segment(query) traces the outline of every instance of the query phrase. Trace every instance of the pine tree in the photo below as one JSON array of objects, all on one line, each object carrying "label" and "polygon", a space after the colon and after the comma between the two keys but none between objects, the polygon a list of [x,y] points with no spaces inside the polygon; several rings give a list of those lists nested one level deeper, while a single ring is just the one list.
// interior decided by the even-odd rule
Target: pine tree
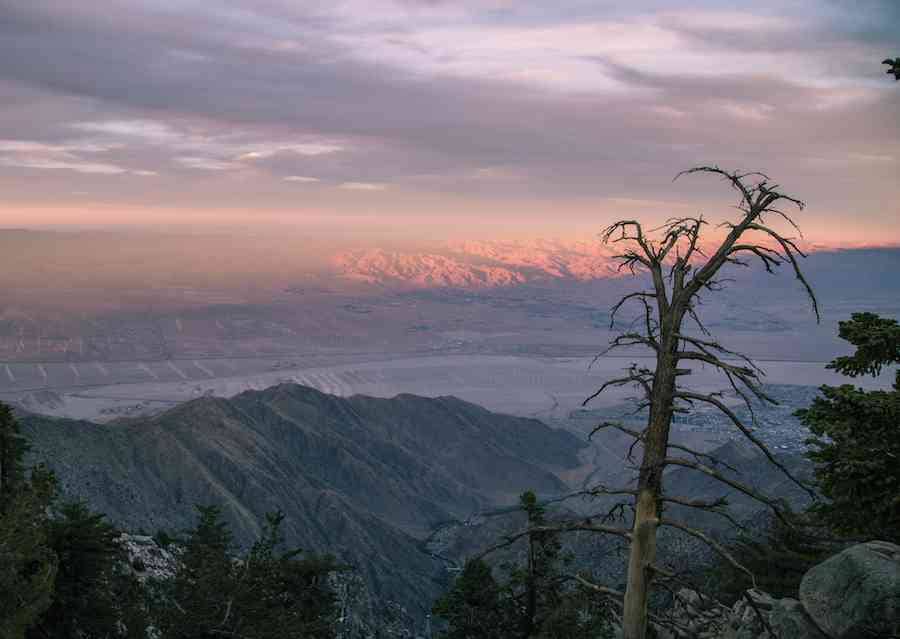
[{"label": "pine tree", "polygon": [[281,512],[268,515],[263,535],[244,557],[235,557],[231,534],[226,523],[221,520],[221,511],[216,506],[198,507],[200,518],[197,527],[188,534],[179,570],[171,582],[163,585],[155,603],[157,625],[164,639],[209,639],[226,636],[241,637],[245,639],[331,639],[335,634],[336,616],[335,598],[328,584],[328,574],[340,569],[331,558],[311,555],[300,558],[301,550],[279,551],[283,539],[280,531],[284,516]]},{"label": "pine tree", "polygon": [[82,502],[64,504],[48,524],[48,544],[58,558],[58,569],[54,583],[53,603],[41,616],[26,636],[30,639],[85,639],[123,637],[128,629],[123,624],[123,618],[127,615],[133,630],[140,631],[145,622],[140,619],[141,593],[130,575],[125,572],[127,557],[118,539],[119,533],[101,514],[93,512]]},{"label": "pine tree", "polygon": [[235,586],[235,565],[231,558],[232,546],[232,536],[225,522],[221,521],[221,510],[215,506],[198,506],[199,521],[197,525],[188,535],[179,569],[170,583],[164,584],[156,603],[157,619],[156,624],[164,639],[212,639],[218,635],[214,632],[229,623],[232,610],[229,602],[233,601]]},{"label": "pine tree", "polygon": [[512,612],[509,608],[509,603],[501,595],[501,589],[487,563],[479,558],[467,561],[451,589],[434,604],[433,613],[447,622],[448,628],[441,636],[445,639],[502,639],[510,636]]},{"label": "pine tree", "polygon": [[[527,553],[525,566],[512,569],[510,576],[510,586],[513,592],[513,597],[521,611],[519,625],[521,638],[535,637],[544,620],[558,607],[562,597],[562,587],[565,580],[560,574],[559,567],[562,546],[557,532],[535,531],[527,535]],[[527,491],[520,496],[520,506],[526,515],[529,529],[539,528],[547,523],[545,506],[539,503],[534,492]]]},{"label": "pine tree", "polygon": [[0,514],[4,509],[6,504],[16,493],[19,486],[25,479],[24,456],[28,449],[28,444],[20,432],[19,426],[9,406],[0,401]]},{"label": "pine tree", "polygon": [[0,403],[0,637],[7,639],[22,639],[27,629],[50,605],[57,568],[57,556],[47,544],[47,528],[48,510],[56,494],[56,482],[52,473],[42,466],[35,467],[29,474],[24,469],[24,455],[28,446],[20,434],[18,423],[7,405]]},{"label": "pine tree", "polygon": [[[821,491],[828,500],[813,507],[813,512],[838,533],[900,542],[900,371],[897,371],[892,390],[865,391],[848,384],[821,387],[822,397],[816,398],[809,408],[797,412],[798,417],[815,434],[808,442],[811,446],[808,456],[816,466],[816,476]],[[840,322],[840,337],[856,347],[855,354],[835,359],[828,367],[851,377],[869,374],[877,376],[884,366],[900,363],[900,325],[894,320],[867,313],[857,313],[848,321]]]},{"label": "pine tree", "polygon": [[301,559],[301,549],[279,552],[284,540],[280,529],[285,516],[281,511],[267,514],[264,534],[251,549],[237,573],[238,589],[235,595],[235,604],[240,620],[235,632],[260,639],[329,639],[334,636],[337,613],[334,595],[327,583],[328,574],[339,569],[332,559],[312,555]]},{"label": "pine tree", "polygon": [[[526,539],[524,563],[502,563],[507,578],[501,582],[496,581],[489,565],[479,558],[469,560],[449,591],[435,603],[433,613],[447,622],[448,628],[442,636],[446,639],[601,639],[610,633],[610,615],[605,603],[574,585],[570,576],[565,574],[564,568],[571,560],[563,551],[558,532],[548,525],[545,507],[531,490],[520,495],[519,507],[527,516],[528,530],[516,539]],[[494,548],[509,546],[509,541]]]},{"label": "pine tree", "polygon": [[551,611],[541,624],[537,639],[610,639],[614,636],[611,623],[612,617],[609,603],[580,587],[567,591],[560,601],[558,606]]}]

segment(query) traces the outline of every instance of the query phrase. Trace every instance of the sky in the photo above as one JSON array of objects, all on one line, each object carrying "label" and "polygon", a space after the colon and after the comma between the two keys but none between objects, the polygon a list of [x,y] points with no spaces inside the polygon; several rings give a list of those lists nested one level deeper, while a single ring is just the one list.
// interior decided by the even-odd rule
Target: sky
[{"label": "sky", "polygon": [[420,238],[590,235],[617,217],[659,220],[682,213],[726,214],[734,199],[726,187],[707,176],[671,181],[676,172],[698,164],[766,171],[790,194],[809,204],[797,220],[812,241],[833,244],[900,244],[900,85],[885,73],[882,58],[900,56],[900,3],[895,0],[666,1],[546,0],[101,0],[88,2],[0,0],[0,227],[243,227],[393,234]]}]

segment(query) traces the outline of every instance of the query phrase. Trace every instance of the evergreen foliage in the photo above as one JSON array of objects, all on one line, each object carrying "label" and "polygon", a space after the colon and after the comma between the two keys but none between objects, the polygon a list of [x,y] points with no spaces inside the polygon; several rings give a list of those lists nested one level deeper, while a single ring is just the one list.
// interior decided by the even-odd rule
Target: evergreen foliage
[{"label": "evergreen foliage", "polygon": [[48,509],[56,494],[56,480],[47,469],[39,466],[26,473],[24,465],[24,456],[28,446],[20,433],[18,423],[7,405],[0,403],[0,635],[5,639],[23,639],[26,631],[51,604],[54,582],[58,567],[56,555],[47,544]]},{"label": "evergreen foliage", "polygon": [[214,505],[198,507],[199,520],[196,526],[188,535],[178,572],[170,583],[164,584],[161,590],[163,594],[156,607],[158,612],[156,625],[165,639],[194,639],[213,638],[215,629],[223,629],[230,621],[235,575],[235,565],[231,558],[232,546],[232,537],[226,523],[221,520],[221,510]]},{"label": "evergreen foliage", "polygon": [[0,516],[0,637],[7,639],[23,639],[26,631],[51,604],[55,579],[58,567],[57,557],[47,543],[48,509],[55,493],[55,479],[46,469],[38,468],[32,472],[30,479],[19,484],[15,494],[7,494]]},{"label": "evergreen foliage", "polygon": [[448,629],[442,636],[446,639],[502,639],[510,635],[511,629],[507,626],[512,615],[508,602],[501,593],[501,589],[487,563],[480,559],[473,559],[468,561],[451,589],[437,601],[432,612],[447,621]]},{"label": "evergreen foliage", "polygon": [[282,542],[280,527],[284,517],[281,513],[269,514],[264,534],[244,558],[238,559],[233,556],[232,537],[226,523],[221,520],[221,510],[215,506],[198,506],[199,523],[188,535],[179,570],[171,583],[165,584],[157,606],[159,611],[157,625],[163,639],[211,639],[224,636],[234,636],[249,639],[329,639],[334,636],[336,613],[334,597],[327,583],[327,576],[340,568],[329,558],[312,557],[299,559],[300,550],[277,551]]},{"label": "evergreen foliage", "polygon": [[537,635],[537,639],[608,639],[613,637],[609,604],[605,601],[582,589],[571,589],[562,597],[558,606],[550,612],[541,625]]},{"label": "evergreen foliage", "polygon": [[[829,500],[813,506],[812,512],[838,533],[900,542],[900,371],[897,371],[892,390],[865,391],[848,384],[821,387],[822,397],[815,399],[809,408],[797,412],[798,417],[815,435],[807,441],[811,446],[808,456],[816,465],[816,475],[821,492]],[[858,313],[840,324],[840,336],[857,347],[852,356],[838,358],[828,366],[851,377],[865,374],[878,375],[884,366],[900,363],[900,327],[895,320],[882,318],[870,313]]]},{"label": "evergreen foliage", "polygon": [[885,365],[900,363],[900,326],[897,321],[889,318],[882,318],[872,313],[854,313],[849,321],[839,321],[839,337],[857,347],[855,353],[849,356],[842,356],[837,358],[826,367],[852,377],[869,374],[875,376],[879,375]]},{"label": "evergreen foliage", "polygon": [[105,515],[93,512],[82,502],[64,504],[47,525],[47,543],[58,559],[58,569],[54,584],[53,602],[27,634],[28,639],[104,639],[128,636],[128,629],[122,622],[128,616],[132,631],[147,627],[143,617],[142,597],[133,577],[124,571],[127,557],[119,541],[119,532],[105,520]]},{"label": "evergreen foliage", "polygon": [[[835,551],[833,545],[822,540],[814,530],[787,523],[772,517],[761,535],[742,535],[727,545],[729,553],[743,566],[750,570],[756,578],[756,587],[778,598],[797,598],[801,580],[808,570],[828,557]],[[743,592],[755,586],[748,575],[717,555],[717,560],[701,577],[704,592],[713,592],[719,601],[731,605],[741,598]]]},{"label": "evergreen foliage", "polygon": [[0,513],[4,509],[4,505],[16,494],[18,487],[25,479],[24,456],[28,449],[27,441],[20,433],[18,423],[8,405],[0,402]]},{"label": "evergreen foliage", "polygon": [[[568,578],[560,573],[561,552],[562,546],[557,532],[537,531],[528,534],[526,562],[524,566],[513,566],[510,570],[508,586],[511,597],[518,612],[520,637],[532,637],[537,635],[538,630],[559,605],[562,598],[563,585]],[[520,496],[520,507],[526,513],[529,530],[546,525],[546,508],[538,502],[534,492],[527,491]]]},{"label": "evergreen foliage", "polygon": [[264,534],[251,549],[240,569],[238,579],[239,583],[235,598],[242,620],[240,631],[244,636],[275,639],[282,638],[328,639],[334,636],[336,617],[335,598],[327,583],[329,574],[340,569],[331,558],[314,556],[300,559],[301,549],[278,552],[284,541],[280,529],[285,514],[277,512],[268,514]]},{"label": "evergreen foliage", "polygon": [[896,81],[900,81],[900,57],[898,57],[893,59],[889,58],[885,59],[882,63],[888,65],[889,67],[886,71],[887,75],[888,74],[894,75]]},{"label": "evergreen foliage", "polygon": [[496,580],[489,565],[481,558],[468,560],[461,573],[448,592],[437,601],[433,609],[434,614],[448,622],[442,638],[449,639],[599,639],[610,635],[609,612],[604,603],[572,584],[571,578],[562,569],[572,561],[563,551],[558,532],[541,529],[547,525],[545,508],[530,490],[520,495],[520,507],[527,516],[529,530],[524,563],[503,563],[507,578],[501,583]]}]

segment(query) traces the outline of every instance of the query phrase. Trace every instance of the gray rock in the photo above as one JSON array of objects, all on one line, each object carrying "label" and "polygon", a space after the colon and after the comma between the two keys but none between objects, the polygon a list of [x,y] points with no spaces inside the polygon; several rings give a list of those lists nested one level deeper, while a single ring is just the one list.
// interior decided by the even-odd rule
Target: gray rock
[{"label": "gray rock", "polygon": [[[766,636],[765,628],[761,622],[759,617],[749,605],[742,599],[735,604],[727,620],[727,623],[722,632],[722,639],[758,639]],[[766,619],[768,622],[768,615],[764,611],[762,614],[766,615]]]},{"label": "gray rock", "polygon": [[900,546],[882,541],[875,541],[852,546],[809,570],[801,581],[800,598],[810,618],[832,639],[855,639],[900,637]]},{"label": "gray rock", "polygon": [[828,639],[812,621],[806,613],[801,603],[796,600],[787,598],[776,601],[769,618],[769,623],[772,630],[779,639]]},{"label": "gray rock", "polygon": [[166,549],[159,546],[151,536],[124,533],[120,535],[119,540],[128,556],[128,563],[133,575],[143,582],[147,580],[165,580],[174,576],[178,568],[178,555],[175,548]]},{"label": "gray rock", "polygon": [[760,612],[772,610],[776,600],[766,592],[753,588],[746,591],[746,595],[750,598],[755,606]]}]

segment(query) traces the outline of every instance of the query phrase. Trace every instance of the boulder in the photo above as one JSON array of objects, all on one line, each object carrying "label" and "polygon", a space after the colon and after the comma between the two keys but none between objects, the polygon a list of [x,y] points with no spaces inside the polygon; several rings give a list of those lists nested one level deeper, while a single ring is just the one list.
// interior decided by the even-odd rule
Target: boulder
[{"label": "boulder", "polygon": [[864,639],[872,637],[887,638],[900,636],[900,546],[882,541],[873,541],[848,548],[809,570],[802,580],[799,595],[804,608],[815,624],[831,639]]},{"label": "boulder", "polygon": [[769,617],[769,624],[776,637],[787,639],[828,639],[812,621],[806,613],[801,603],[795,599],[786,598],[776,601]]}]

